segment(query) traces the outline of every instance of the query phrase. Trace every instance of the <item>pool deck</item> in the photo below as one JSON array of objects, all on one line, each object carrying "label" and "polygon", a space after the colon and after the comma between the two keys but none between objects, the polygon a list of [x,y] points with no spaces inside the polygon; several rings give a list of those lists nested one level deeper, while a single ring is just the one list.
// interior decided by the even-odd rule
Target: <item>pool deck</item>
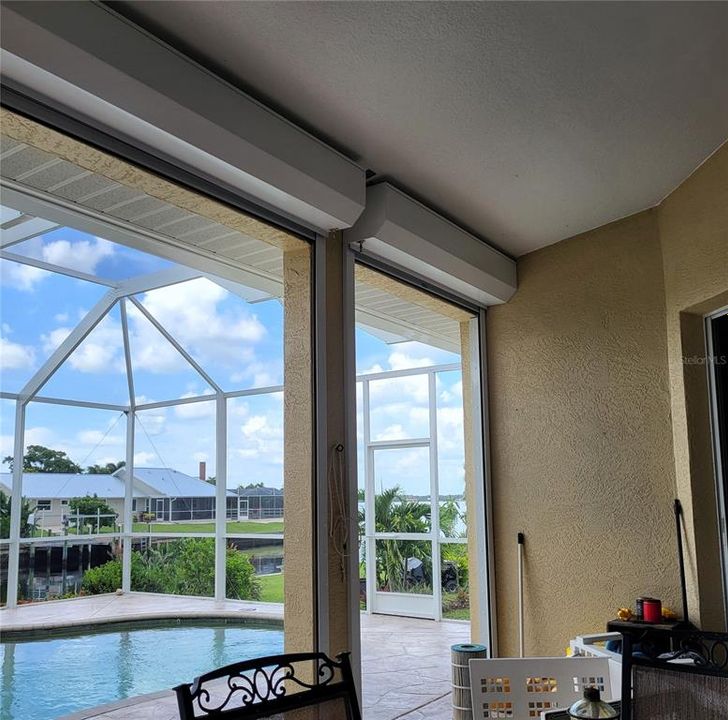
[{"label": "pool deck", "polygon": [[[363,720],[449,720],[452,716],[450,700],[450,645],[469,641],[469,624],[462,622],[435,622],[410,618],[363,614],[361,618],[362,636]],[[283,605],[242,601],[216,603],[213,599],[133,593],[125,595],[105,595],[29,604],[10,610],[0,609],[0,627],[3,633],[19,631],[25,633],[54,629],[87,627],[92,624],[171,618],[206,619],[212,618],[245,619],[254,623],[281,623],[283,616]],[[136,697],[66,716],[64,720],[175,720],[179,717],[173,692],[166,690],[154,694]]]},{"label": "pool deck", "polygon": [[283,604],[259,603],[244,601],[227,601],[219,603],[207,598],[175,596],[146,593],[131,593],[123,595],[108,594],[45,602],[39,602],[22,605],[14,609],[0,608],[0,636],[10,633],[41,631],[63,628],[70,628],[124,621],[136,621],[175,618],[198,619],[218,618],[239,619],[281,624],[283,620]]}]

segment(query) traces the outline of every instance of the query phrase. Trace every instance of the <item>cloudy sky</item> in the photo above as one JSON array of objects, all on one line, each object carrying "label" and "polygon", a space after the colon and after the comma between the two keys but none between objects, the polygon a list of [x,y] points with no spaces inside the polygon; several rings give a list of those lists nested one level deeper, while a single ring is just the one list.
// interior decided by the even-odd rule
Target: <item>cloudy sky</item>
[{"label": "cloudy sky", "polygon": [[[225,391],[274,387],[283,383],[283,309],[277,298],[250,304],[207,279],[198,279],[138,295],[140,302]],[[0,350],[3,391],[16,393],[106,291],[106,287],[4,260],[0,261]],[[215,475],[215,403],[206,402],[138,412],[134,463],[148,467],[169,467],[196,476],[199,461],[206,460],[208,475]],[[228,401],[228,485],[260,481],[279,488],[282,483],[283,439],[283,393],[271,391]],[[64,451],[81,466],[124,459],[125,418],[117,412],[31,403],[27,413],[26,444],[39,444]],[[41,390],[41,395],[124,405],[129,402],[119,310],[116,306]],[[14,252],[114,281],[170,267],[169,262],[105,240],[65,228],[11,247]],[[130,305],[128,312],[135,395],[138,403],[177,399],[209,393],[207,383],[137,309]],[[371,440],[426,438],[429,433],[427,378],[423,375],[371,382]],[[440,487],[443,494],[463,492],[462,387],[459,371],[437,375],[437,410]],[[357,371],[363,373],[459,362],[458,356],[415,342],[388,345],[362,330],[357,331]],[[427,450],[378,450],[374,461],[377,489],[397,483],[413,495],[430,491]],[[14,402],[1,399],[0,453],[12,454]]]}]

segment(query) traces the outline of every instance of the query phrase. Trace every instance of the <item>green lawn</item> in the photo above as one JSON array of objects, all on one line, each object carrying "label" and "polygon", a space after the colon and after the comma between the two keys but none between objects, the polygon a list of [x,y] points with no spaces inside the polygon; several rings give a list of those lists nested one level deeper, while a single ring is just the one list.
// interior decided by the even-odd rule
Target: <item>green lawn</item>
[{"label": "green lawn", "polygon": [[447,619],[470,620],[470,610],[467,596],[463,597],[463,593],[455,592],[449,593],[444,591],[442,596],[443,610],[443,618]]},{"label": "green lawn", "polygon": [[470,608],[459,608],[461,609],[449,610],[443,611],[443,618],[447,619],[464,620],[470,620]]},{"label": "green lawn", "polygon": [[283,573],[269,575],[257,576],[261,587],[261,595],[260,600],[266,602],[284,603],[284,577]]}]

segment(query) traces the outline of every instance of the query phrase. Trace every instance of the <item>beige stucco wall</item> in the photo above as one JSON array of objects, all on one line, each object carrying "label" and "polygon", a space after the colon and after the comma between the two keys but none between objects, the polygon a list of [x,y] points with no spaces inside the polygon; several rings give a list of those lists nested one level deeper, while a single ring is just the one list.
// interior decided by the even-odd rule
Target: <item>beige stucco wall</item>
[{"label": "beige stucco wall", "polygon": [[311,366],[311,258],[308,249],[284,253],[284,381],[284,511],[285,529],[283,542],[285,561],[284,600],[285,652],[304,652],[315,646],[315,603],[313,569],[314,541],[313,517],[311,510],[314,491],[312,438],[313,428]]},{"label": "beige stucco wall", "polygon": [[720,629],[724,622],[721,592],[714,485],[705,365],[699,361],[704,355],[703,314],[728,306],[728,143],[719,150],[660,205],[658,215],[665,281],[667,342],[669,358],[672,422],[677,493],[685,510],[688,584],[688,596],[691,615],[705,627]]},{"label": "beige stucco wall", "polygon": [[719,628],[723,624],[706,377],[703,314],[728,305],[728,146],[722,147],[657,207],[522,257],[518,261],[519,290],[508,304],[490,309],[487,321],[498,634],[502,656],[517,652],[516,532],[526,532],[525,590],[527,654],[561,653],[571,636],[601,629],[619,605],[630,605],[639,594],[655,594],[678,610],[679,594],[672,503],[679,496],[685,510],[690,617],[704,627]]},{"label": "beige stucco wall", "polygon": [[518,264],[519,290],[508,304],[489,309],[487,322],[497,614],[500,655],[517,654],[516,532],[525,532],[525,650],[528,655],[562,654],[570,638],[580,633],[601,631],[619,606],[632,604],[637,595],[652,594],[674,605],[679,597],[672,511],[674,476],[672,454],[663,275],[656,212],[648,211],[521,257]]}]

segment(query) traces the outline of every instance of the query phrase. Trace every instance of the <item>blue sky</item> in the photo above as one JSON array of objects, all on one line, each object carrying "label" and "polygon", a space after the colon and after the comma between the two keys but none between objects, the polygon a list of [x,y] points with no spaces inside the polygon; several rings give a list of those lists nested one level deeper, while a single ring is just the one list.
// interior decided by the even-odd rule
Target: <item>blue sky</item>
[{"label": "blue sky", "polygon": [[[282,385],[283,379],[282,346],[284,317],[280,300],[272,299],[250,304],[204,277],[142,294],[136,297],[226,391]],[[105,294],[107,287],[4,260],[0,262],[0,300],[2,391],[17,392],[93,305]],[[134,461],[141,466],[168,466],[195,476],[201,459],[207,462],[208,475],[215,475],[215,404],[199,403],[139,412]],[[278,392],[229,400],[228,485],[256,482],[282,486],[283,439],[283,396]],[[117,412],[31,403],[28,408],[26,444],[42,444],[66,451],[73,460],[85,466],[124,458],[125,419]],[[39,393],[48,396],[126,405],[128,394],[123,352],[120,311],[114,308]],[[172,263],[65,227],[12,247],[12,251],[113,281],[170,267]],[[136,402],[171,400],[211,392],[205,381],[134,307],[128,307]],[[372,383],[372,439],[396,439],[427,436],[427,380],[418,376]],[[459,372],[440,373],[437,384],[441,493],[462,492],[462,389]],[[458,356],[415,342],[388,345],[362,330],[356,330],[358,373],[458,362]],[[378,461],[382,483],[398,481],[409,492],[420,494],[428,479],[427,461],[421,452],[401,451],[381,455]],[[0,453],[12,454],[13,402],[4,400],[0,402]]]}]

